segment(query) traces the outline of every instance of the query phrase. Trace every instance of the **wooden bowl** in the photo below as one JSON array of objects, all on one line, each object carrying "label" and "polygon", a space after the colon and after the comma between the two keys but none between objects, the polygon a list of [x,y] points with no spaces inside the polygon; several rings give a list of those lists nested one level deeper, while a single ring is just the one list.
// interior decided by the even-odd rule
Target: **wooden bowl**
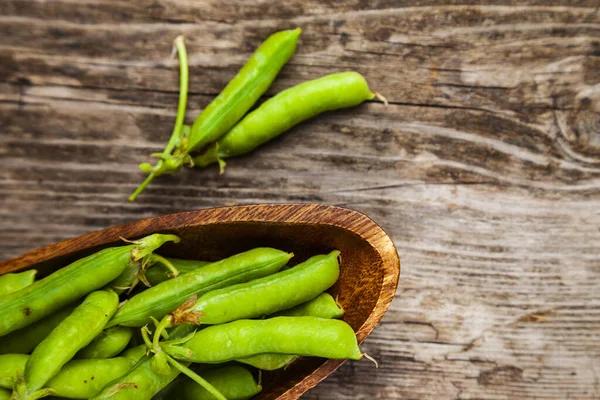
[{"label": "wooden bowl", "polygon": [[[134,239],[154,233],[174,233],[181,238],[181,243],[164,245],[157,253],[167,256],[207,260],[216,260],[259,246],[269,246],[293,252],[295,264],[310,256],[336,249],[341,250],[341,273],[339,281],[330,291],[334,296],[339,295],[339,301],[346,311],[344,320],[351,325],[357,334],[358,342],[362,343],[379,322],[394,297],[399,278],[400,266],[398,255],[393,242],[381,228],[365,215],[352,210],[331,206],[311,204],[276,204],[228,207],[186,212],[147,219],[109,228],[52,245],[0,263],[0,274],[34,268],[43,276],[75,260],[106,247],[121,244],[119,237]],[[327,360],[316,358],[301,358],[284,370],[263,374],[263,391],[256,399],[296,399],[328,376],[346,361],[342,360]]]}]

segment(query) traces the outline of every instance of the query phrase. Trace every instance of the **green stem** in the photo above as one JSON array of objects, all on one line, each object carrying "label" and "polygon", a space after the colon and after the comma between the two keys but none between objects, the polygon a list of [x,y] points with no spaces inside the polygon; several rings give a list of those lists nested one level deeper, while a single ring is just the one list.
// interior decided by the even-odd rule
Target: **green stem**
[{"label": "green stem", "polygon": [[174,265],[167,259],[157,254],[152,254],[151,259],[151,261],[160,263],[165,267],[171,272],[173,278],[174,278],[178,277],[180,273]]},{"label": "green stem", "polygon": [[189,79],[188,58],[183,36],[179,36],[173,41],[178,54],[180,62],[180,90],[177,114],[174,128],[171,136],[162,154],[162,159],[158,161],[149,175],[128,198],[129,201],[134,201],[137,196],[152,182],[154,178],[161,175],[165,172],[163,169],[164,159],[168,158],[181,138],[183,131],[183,126],[187,102],[188,87]]},{"label": "green stem", "polygon": [[177,115],[173,132],[171,137],[165,149],[162,154],[165,159],[170,155],[179,140],[180,140],[183,129],[184,120],[187,103],[188,85],[189,80],[188,59],[183,36],[178,36],[174,41],[174,45],[177,50],[180,62],[180,91]]},{"label": "green stem", "polygon": [[41,399],[45,397],[52,396],[56,391],[53,389],[45,388],[31,393],[22,398],[24,400],[36,400]]},{"label": "green stem", "polygon": [[207,381],[203,378],[187,367],[181,364],[171,357],[167,355],[167,359],[169,363],[182,373],[186,375],[197,383],[213,395],[216,399],[221,400],[226,400],[228,399],[213,386]]},{"label": "green stem", "polygon": [[145,326],[141,328],[141,333],[143,340],[147,347],[149,351],[153,349],[153,344],[148,335],[149,330],[148,330],[147,326]]},{"label": "green stem", "polygon": [[[136,189],[129,197],[128,200],[132,203],[136,198],[153,180],[156,176],[154,172],[151,172],[146,178]],[[157,167],[159,163],[163,163],[160,160],[157,164]]]},{"label": "green stem", "polygon": [[171,315],[166,315],[157,326],[154,335],[153,340],[152,347],[155,352],[157,352],[160,350],[160,346],[159,341],[163,331],[168,328],[171,327]]}]

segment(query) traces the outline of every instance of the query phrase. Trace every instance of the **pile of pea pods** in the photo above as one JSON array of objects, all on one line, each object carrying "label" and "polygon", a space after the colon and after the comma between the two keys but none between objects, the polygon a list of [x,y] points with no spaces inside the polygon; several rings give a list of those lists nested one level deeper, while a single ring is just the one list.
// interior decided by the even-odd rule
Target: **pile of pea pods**
[{"label": "pile of pea pods", "polygon": [[332,74],[288,88],[263,103],[253,111],[248,112],[270,86],[282,68],[294,54],[301,29],[276,32],[268,37],[225,88],[203,111],[190,127],[183,122],[186,109],[189,73],[186,48],[182,36],[178,37],[174,42],[180,61],[180,91],[177,115],[172,135],[163,152],[152,154],[159,159],[154,166],[145,162],[138,167],[148,175],[128,199],[132,202],[153,179],[164,174],[171,174],[180,171],[184,165],[191,167],[204,167],[218,162],[222,175],[226,164],[224,159],[246,154],[305,120],[326,111],[355,106],[365,101],[377,98],[387,103],[384,97],[370,90],[364,77],[358,73],[349,71]]},{"label": "pile of pea pods", "polygon": [[80,399],[230,399],[248,399],[261,392],[260,371],[284,368],[300,356],[358,360],[362,357],[353,328],[341,320],[344,311],[326,291],[339,279],[339,251],[316,255],[291,266],[293,254],[274,248],[256,248],[213,262],[167,258],[154,253],[166,242],[180,242],[176,235],[154,234],[135,241],[104,249],[61,268],[38,281],[34,271],[0,275],[0,400],[32,400],[46,397]]}]

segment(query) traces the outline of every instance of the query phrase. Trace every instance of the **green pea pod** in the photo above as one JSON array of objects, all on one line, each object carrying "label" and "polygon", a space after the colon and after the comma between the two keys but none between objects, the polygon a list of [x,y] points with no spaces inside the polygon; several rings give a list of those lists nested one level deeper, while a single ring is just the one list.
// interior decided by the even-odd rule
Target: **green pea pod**
[{"label": "green pea pod", "polygon": [[126,327],[122,327],[116,326],[103,331],[88,345],[77,353],[76,358],[87,359],[106,359],[114,357],[121,353],[128,344],[131,339],[133,334],[133,329]]},{"label": "green pea pod", "polygon": [[18,353],[23,354],[31,353],[38,344],[47,337],[50,332],[75,309],[78,303],[73,303],[38,321],[25,328],[12,332],[6,336],[0,337],[0,354]]},{"label": "green pea pod", "polygon": [[281,31],[271,35],[265,41],[255,52],[238,73],[225,88],[206,108],[195,121],[188,139],[187,152],[199,150],[204,146],[218,139],[233,127],[266,91],[282,68],[295,52],[298,38],[301,32],[301,28]]},{"label": "green pea pod", "polygon": [[151,322],[151,318],[160,319],[177,308],[193,295],[200,295],[206,292],[241,282],[244,282],[274,273],[283,267],[293,255],[273,248],[256,248],[208,265],[195,271],[161,283],[138,294],[127,301],[118,311],[110,322],[108,327],[118,325],[140,327]]},{"label": "green pea pod", "polygon": [[5,296],[0,304],[0,337],[36,322],[89,293],[102,287],[120,275],[131,260],[140,260],[167,241],[180,241],[176,236],[155,234],[146,237],[136,242],[132,245],[108,248],[81,259],[61,269],[23,289]]},{"label": "green pea pod", "polygon": [[[338,257],[340,252],[336,250],[326,255],[317,255],[298,265],[286,270],[261,278],[209,292],[199,297],[194,306],[190,309],[190,313],[199,313],[198,323],[207,324],[220,324],[240,319],[253,318],[269,314],[292,307],[312,299],[332,286],[337,280],[339,276],[339,268]],[[189,322],[189,315],[183,315],[184,322]]]},{"label": "green pea pod", "polygon": [[117,357],[108,359],[97,359],[91,360],[87,359],[73,360],[66,364],[61,370],[58,375],[51,379],[46,386],[54,390],[56,396],[74,399],[87,399],[96,395],[102,390],[104,386],[126,374],[136,363],[122,357]]},{"label": "green pea pod", "polygon": [[[168,258],[166,259],[178,270],[180,274],[186,274],[211,263],[203,261]],[[167,280],[172,278],[170,271],[161,267],[160,265],[156,265],[146,271],[146,279],[153,287]]]},{"label": "green pea pod", "polygon": [[128,349],[122,352],[119,356],[122,357],[126,358],[133,361],[137,363],[147,352],[147,348],[146,344],[142,344]]},{"label": "green pea pod", "polygon": [[22,398],[26,398],[41,388],[60,371],[63,366],[81,349],[87,345],[99,334],[116,311],[119,301],[117,294],[110,290],[94,291],[86,297],[83,303],[79,306],[52,331],[35,349],[27,361],[24,374],[24,387],[19,387],[18,391]]},{"label": "green pea pod", "polygon": [[23,374],[24,369],[29,356],[24,354],[5,354],[0,356],[0,388],[12,389],[13,388],[18,376]]},{"label": "green pea pod", "polygon": [[273,317],[278,316],[312,316],[321,318],[334,319],[340,318],[345,314],[343,309],[329,293],[322,293],[315,298],[292,308],[281,311],[272,315]]},{"label": "green pea pod", "polygon": [[261,370],[268,371],[272,371],[284,368],[300,357],[296,355],[281,354],[271,353],[267,353],[245,358],[235,360],[241,363],[249,365]]},{"label": "green pea pod", "polygon": [[30,285],[34,282],[37,271],[35,270],[30,270],[19,273],[8,273],[0,276],[0,296],[4,296],[22,289]]},{"label": "green pea pod", "polygon": [[[58,374],[47,383],[46,387],[52,389],[56,396],[77,399],[86,399],[95,395],[106,385],[112,381],[126,374],[138,362],[121,357],[99,360],[73,360],[64,365]],[[7,388],[12,388],[13,380],[19,375],[23,375],[29,355],[21,354],[0,355],[0,387]]]},{"label": "green pea pod", "polygon": [[10,400],[11,398],[11,392],[8,390],[4,389],[0,389],[0,400]]},{"label": "green pea pod", "polygon": [[248,153],[257,147],[274,138],[301,122],[323,112],[357,105],[363,102],[374,98],[375,94],[371,92],[364,77],[356,72],[345,72],[325,76],[321,78],[303,83],[283,91],[265,102],[255,110],[250,113],[231,130],[223,136],[202,155],[193,159],[195,165],[203,167],[218,161],[223,171],[224,164],[223,159]]},{"label": "green pea pod", "polygon": [[[341,318],[343,315],[343,310],[331,296],[327,293],[323,293],[314,299],[290,309],[274,314],[274,316],[310,316],[329,319],[336,318]],[[253,366],[259,369],[270,371],[286,367],[298,357],[294,355],[276,354],[262,354],[251,357],[237,360],[236,361]]]},{"label": "green pea pod", "polygon": [[137,363],[128,373],[113,381],[104,387],[100,393],[91,398],[94,400],[104,400],[108,399],[115,400],[129,400],[133,399],[138,400],[150,400],[156,394],[171,382],[179,375],[179,371],[175,368],[171,368],[169,373],[165,375],[155,372],[151,365],[151,357],[146,356]]},{"label": "green pea pod", "polygon": [[[258,384],[252,374],[245,368],[239,365],[232,365],[206,371],[202,373],[202,377],[212,385],[229,400],[244,400],[249,399],[261,392],[262,386]],[[214,400],[214,397],[205,389],[192,380],[182,376],[174,382],[173,386],[168,393],[168,397],[164,397],[164,399],[195,400]]]},{"label": "green pea pod", "polygon": [[350,359],[357,360],[362,358],[355,334],[351,327],[343,321],[311,317],[276,317],[263,320],[240,320],[220,325],[211,326],[199,331],[185,343],[179,344],[162,343],[161,348],[168,354],[177,359],[200,363],[220,363],[249,357],[260,354],[273,353],[320,357],[335,359]]}]

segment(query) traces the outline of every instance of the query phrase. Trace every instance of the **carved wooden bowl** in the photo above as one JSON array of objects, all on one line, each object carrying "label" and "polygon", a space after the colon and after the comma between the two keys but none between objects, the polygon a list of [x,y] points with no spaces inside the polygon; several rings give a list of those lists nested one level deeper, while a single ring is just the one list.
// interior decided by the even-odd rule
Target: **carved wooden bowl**
[{"label": "carved wooden bowl", "polygon": [[[358,342],[362,343],[379,322],[394,297],[399,278],[400,264],[393,242],[381,228],[365,215],[352,210],[331,206],[311,204],[276,204],[228,207],[186,212],[147,219],[109,228],[52,245],[0,263],[0,274],[34,268],[43,276],[75,260],[106,247],[120,244],[120,237],[133,239],[154,233],[174,233],[181,238],[181,243],[164,245],[157,253],[167,256],[206,260],[217,260],[258,246],[270,246],[294,253],[293,263],[298,263],[313,255],[336,249],[341,250],[341,273],[339,281],[329,292],[338,297],[346,312],[343,320],[351,325],[357,334]],[[296,399],[328,376],[346,361],[329,360],[303,357],[284,370],[262,374],[263,391],[256,399]]]}]

